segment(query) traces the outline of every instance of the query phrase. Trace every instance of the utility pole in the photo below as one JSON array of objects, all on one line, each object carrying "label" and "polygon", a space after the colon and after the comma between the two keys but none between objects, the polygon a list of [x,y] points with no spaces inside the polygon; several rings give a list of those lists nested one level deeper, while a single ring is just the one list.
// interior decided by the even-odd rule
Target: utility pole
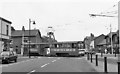
[{"label": "utility pole", "polygon": [[112,36],[112,28],[110,23],[110,36],[111,42],[110,40],[111,44],[111,49],[113,55],[113,47]]},{"label": "utility pole", "polygon": [[31,34],[30,35],[31,27],[31,22],[32,22],[34,23],[32,24],[36,24],[35,21],[30,20],[32,19],[29,19],[29,47],[28,52],[29,58],[31,58],[30,55],[30,46],[31,48],[30,40],[31,42],[30,38]]}]

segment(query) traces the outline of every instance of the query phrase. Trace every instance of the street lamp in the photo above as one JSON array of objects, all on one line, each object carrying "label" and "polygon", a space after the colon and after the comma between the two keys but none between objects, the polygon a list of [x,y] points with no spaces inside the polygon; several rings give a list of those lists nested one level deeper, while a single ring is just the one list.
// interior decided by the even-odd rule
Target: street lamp
[{"label": "street lamp", "polygon": [[33,22],[34,25],[35,23],[35,21],[30,21],[32,20],[30,18],[29,21],[29,59],[30,57],[30,32],[31,26],[31,22]]}]

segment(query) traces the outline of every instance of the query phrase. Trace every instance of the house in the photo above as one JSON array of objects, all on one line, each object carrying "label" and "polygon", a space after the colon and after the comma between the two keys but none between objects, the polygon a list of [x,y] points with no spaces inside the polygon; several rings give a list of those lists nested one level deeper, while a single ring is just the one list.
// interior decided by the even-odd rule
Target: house
[{"label": "house", "polygon": [[99,52],[103,51],[101,52],[105,53],[106,45],[106,39],[103,39],[102,42],[101,40],[99,44],[97,44],[98,49],[98,53]]},{"label": "house", "polygon": [[93,39],[94,39],[94,34],[93,36],[92,32],[90,36],[86,36],[83,41],[84,41],[84,45],[86,50],[89,50],[90,48],[90,44]]},{"label": "house", "polygon": [[103,40],[98,44],[97,45],[99,48],[103,48],[104,46],[105,50],[106,48],[108,52],[111,53],[112,52],[111,47],[111,35],[112,37],[112,41],[113,51],[116,52],[114,51],[119,52],[119,31],[116,32],[112,32],[106,35],[104,40]]},{"label": "house", "polygon": [[[111,44],[111,35],[112,37],[112,44],[113,48],[115,47],[113,45],[115,45],[116,41],[117,32],[112,32],[110,33],[105,36],[106,42],[106,47],[108,52],[112,53]],[[113,43],[114,43],[115,44],[113,44]]]},{"label": "house", "polygon": [[113,39],[112,43],[113,41],[113,47],[114,51],[119,52],[119,30],[114,34],[112,36],[112,41]]},{"label": "house", "polygon": [[11,26],[12,22],[5,19],[1,17],[0,18],[0,52],[4,50],[2,49],[9,50],[9,46],[11,34]]},{"label": "house", "polygon": [[[24,46],[25,43],[30,43],[28,42],[33,43],[41,43],[42,41],[41,34],[39,30],[37,29],[32,30],[28,31],[30,30],[18,30],[12,31],[11,36],[12,42],[11,47],[12,47],[14,51],[16,51],[17,54],[28,54],[28,50],[29,52],[28,47]],[[30,31],[30,36],[29,34]],[[30,37],[30,42],[29,40]],[[24,47],[24,48],[23,49],[23,47]]]},{"label": "house", "polygon": [[91,41],[90,45],[91,49],[97,52],[99,52],[99,48],[98,44],[103,40],[104,40],[105,36],[106,35],[102,34],[96,37],[93,37],[95,38]]}]

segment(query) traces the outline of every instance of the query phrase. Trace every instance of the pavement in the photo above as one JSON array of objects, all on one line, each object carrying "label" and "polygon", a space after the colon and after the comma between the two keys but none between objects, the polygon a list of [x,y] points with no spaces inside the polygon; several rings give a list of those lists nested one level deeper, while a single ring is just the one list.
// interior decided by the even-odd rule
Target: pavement
[{"label": "pavement", "polygon": [[86,56],[86,60],[87,60],[90,65],[91,63],[92,68],[93,66],[97,72],[104,72],[104,57],[107,57],[107,66],[108,70],[107,68],[109,74],[111,72],[116,72],[117,74],[118,70],[118,63],[117,65],[118,60],[118,56],[115,57],[114,54],[103,54],[103,57],[101,57],[101,53],[96,53],[98,56],[98,66],[96,66],[96,63],[95,56],[94,54],[92,58],[93,58],[92,64],[90,58],[88,61]]}]

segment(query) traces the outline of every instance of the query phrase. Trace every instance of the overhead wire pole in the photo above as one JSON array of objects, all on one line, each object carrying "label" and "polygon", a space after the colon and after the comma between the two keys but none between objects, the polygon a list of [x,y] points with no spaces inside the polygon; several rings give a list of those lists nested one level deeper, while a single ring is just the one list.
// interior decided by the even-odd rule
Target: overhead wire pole
[{"label": "overhead wire pole", "polygon": [[110,32],[111,42],[110,40],[111,44],[111,49],[113,55],[113,47],[112,36],[112,28],[110,23]]}]

